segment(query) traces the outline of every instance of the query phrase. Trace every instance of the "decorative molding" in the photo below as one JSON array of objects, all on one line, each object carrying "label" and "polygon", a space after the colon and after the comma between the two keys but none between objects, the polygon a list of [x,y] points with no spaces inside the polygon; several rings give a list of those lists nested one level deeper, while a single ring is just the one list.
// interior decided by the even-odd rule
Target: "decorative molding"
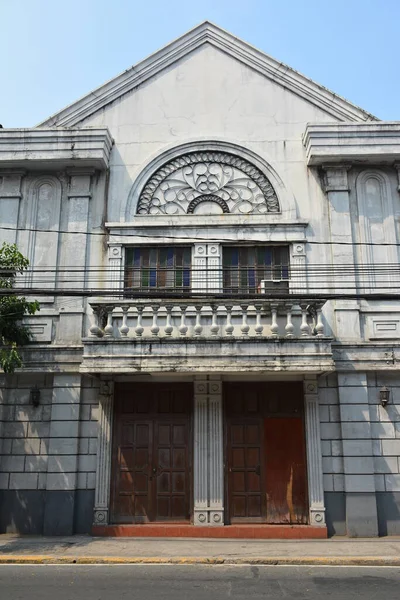
[{"label": "decorative molding", "polygon": [[25,317],[23,320],[23,324],[28,328],[32,336],[32,342],[52,342],[52,327],[53,319],[49,318],[45,319],[41,317]]},{"label": "decorative molding", "polygon": [[0,129],[0,162],[2,166],[30,168],[39,163],[42,168],[57,169],[76,166],[93,168],[103,170],[108,169],[113,140],[108,129],[95,128],[74,130],[69,129],[54,128],[45,130],[35,129]]},{"label": "decorative molding", "polygon": [[368,164],[374,165],[385,164],[392,166],[394,162],[400,160],[400,122],[381,122],[377,123],[340,123],[308,124],[303,135],[303,141],[306,151],[307,165],[316,166],[331,163],[339,164],[345,162]]},{"label": "decorative molding", "polygon": [[[356,181],[356,190],[358,213],[358,226],[359,240],[362,244],[360,248],[358,262],[362,265],[385,264],[388,266],[399,263],[399,255],[396,246],[397,240],[396,223],[393,217],[395,210],[389,177],[384,172],[374,169],[368,169],[358,174]],[[389,269],[378,272],[372,269],[367,274],[358,278],[359,289],[365,293],[374,293],[378,288],[383,293],[390,293],[397,281],[397,276]],[[395,244],[384,248],[383,254],[381,248],[374,246],[374,242],[379,244],[382,239],[387,243]]]},{"label": "decorative molding", "polygon": [[323,482],[322,458],[318,398],[318,389],[316,377],[310,376],[306,376],[304,380],[304,400],[305,404],[306,436],[307,449],[309,504],[309,513],[310,525],[321,526],[325,526],[325,512]]},{"label": "decorative molding", "polygon": [[113,101],[143,84],[150,79],[204,45],[209,44],[293,93],[337,119],[344,121],[377,121],[377,118],[289,67],[269,56],[210,22],[205,21],[166,46],[69,106],[50,117],[37,126],[41,127],[64,126],[72,127]]},{"label": "decorative molding", "polygon": [[98,437],[97,456],[95,494],[94,515],[94,524],[99,525],[109,524],[109,509],[111,469],[112,437],[113,401],[114,385],[112,381],[101,381],[99,393],[99,420]]},{"label": "decorative molding", "polygon": [[268,179],[260,170],[245,159],[226,152],[205,151],[187,153],[165,164],[154,173],[146,184],[140,196],[137,207],[137,214],[193,214],[198,206],[205,202],[214,202],[224,212],[244,214],[264,214],[268,212],[280,212],[279,202],[274,189]]},{"label": "decorative molding", "polygon": [[[212,152],[228,154],[245,161],[260,171],[270,183],[276,194],[279,202],[280,212],[264,213],[263,222],[274,220],[279,222],[283,220],[288,221],[297,221],[297,205],[293,193],[285,184],[270,160],[241,145],[236,144],[227,139],[202,137],[200,138],[192,138],[184,143],[167,145],[164,149],[153,154],[141,167],[137,172],[132,186],[125,202],[121,202],[120,215],[121,224],[131,223],[148,218],[148,215],[137,215],[137,209],[138,203],[144,189],[153,176],[167,164],[186,155],[196,153],[208,153]],[[225,215],[224,221],[234,218],[250,219],[255,216],[260,221],[259,215],[238,214],[234,215]],[[160,219],[173,219],[174,215],[151,215],[153,225]],[[200,220],[200,214],[195,216],[186,215],[185,222],[194,219]],[[213,216],[221,221],[217,214]],[[182,221],[182,215],[178,218]]]}]

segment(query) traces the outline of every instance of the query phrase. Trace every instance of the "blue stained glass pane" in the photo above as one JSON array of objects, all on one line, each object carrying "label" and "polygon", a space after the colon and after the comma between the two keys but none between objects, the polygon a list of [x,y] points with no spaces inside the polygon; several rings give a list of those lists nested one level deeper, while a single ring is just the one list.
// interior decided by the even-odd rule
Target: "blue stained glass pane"
[{"label": "blue stained glass pane", "polygon": [[268,266],[272,265],[272,249],[267,247],[265,250],[265,254],[264,263],[267,267]]},{"label": "blue stained glass pane", "polygon": [[254,269],[248,269],[248,279],[249,287],[255,287],[256,278]]},{"label": "blue stained glass pane", "polygon": [[190,285],[190,271],[189,269],[185,269],[183,272],[183,286],[185,287],[189,287]]},{"label": "blue stained glass pane", "polygon": [[141,253],[140,248],[135,248],[134,251],[134,256],[133,263],[135,267],[140,267],[140,265]]}]

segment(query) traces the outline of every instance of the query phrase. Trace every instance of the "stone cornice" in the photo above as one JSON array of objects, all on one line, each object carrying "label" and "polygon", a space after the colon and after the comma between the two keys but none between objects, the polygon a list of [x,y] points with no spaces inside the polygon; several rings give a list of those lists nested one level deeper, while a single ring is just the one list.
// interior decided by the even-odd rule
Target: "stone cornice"
[{"label": "stone cornice", "polygon": [[311,103],[336,119],[352,121],[377,121],[376,117],[354,105],[306,77],[218,27],[206,21],[174,41],[74,103],[42,122],[37,126],[74,126],[92,114],[143,83],[205,44],[210,44]]},{"label": "stone cornice", "polygon": [[108,129],[89,128],[75,130],[55,128],[51,129],[0,129],[0,169],[7,168],[52,169],[80,167],[89,168],[95,168],[101,170],[108,168],[113,139]]},{"label": "stone cornice", "polygon": [[392,164],[400,160],[400,122],[381,122],[377,123],[366,123],[308,124],[303,137],[303,143],[306,149],[307,162],[308,166],[325,166],[328,162],[331,167],[334,163],[371,164]]}]

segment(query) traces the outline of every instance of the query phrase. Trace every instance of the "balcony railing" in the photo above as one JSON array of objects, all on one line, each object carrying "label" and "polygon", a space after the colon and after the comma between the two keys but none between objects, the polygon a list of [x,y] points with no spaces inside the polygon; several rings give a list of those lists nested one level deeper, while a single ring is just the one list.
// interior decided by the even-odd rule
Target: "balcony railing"
[{"label": "balcony railing", "polygon": [[231,299],[179,298],[165,298],[141,298],[112,301],[102,300],[90,303],[93,311],[93,322],[89,331],[89,337],[108,340],[188,338],[192,339],[213,338],[288,338],[325,338],[322,314],[323,300],[311,300],[288,297],[281,299],[251,299],[244,297]]}]

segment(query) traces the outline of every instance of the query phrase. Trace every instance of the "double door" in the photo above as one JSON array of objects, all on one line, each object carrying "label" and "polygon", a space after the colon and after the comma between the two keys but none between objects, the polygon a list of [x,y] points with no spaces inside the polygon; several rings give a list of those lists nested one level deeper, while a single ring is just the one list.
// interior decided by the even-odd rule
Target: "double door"
[{"label": "double door", "polygon": [[117,523],[185,522],[190,518],[190,463],[192,386],[184,384],[138,384],[132,389],[120,385],[117,394],[114,429],[114,441],[112,487],[112,521]]}]

